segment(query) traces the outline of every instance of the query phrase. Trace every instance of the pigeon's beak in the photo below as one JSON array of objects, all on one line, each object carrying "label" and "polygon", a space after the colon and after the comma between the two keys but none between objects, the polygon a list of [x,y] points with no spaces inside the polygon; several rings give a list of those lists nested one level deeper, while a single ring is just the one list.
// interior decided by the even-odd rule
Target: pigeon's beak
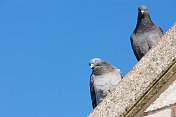
[{"label": "pigeon's beak", "polygon": [[141,12],[143,15],[145,11],[143,10]]},{"label": "pigeon's beak", "polygon": [[94,68],[94,64],[92,64],[90,65],[91,69]]}]

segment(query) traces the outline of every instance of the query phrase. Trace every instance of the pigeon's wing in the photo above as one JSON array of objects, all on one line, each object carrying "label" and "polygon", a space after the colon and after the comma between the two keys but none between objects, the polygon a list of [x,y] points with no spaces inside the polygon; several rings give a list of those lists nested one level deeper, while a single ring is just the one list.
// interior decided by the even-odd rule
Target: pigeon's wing
[{"label": "pigeon's wing", "polygon": [[93,86],[94,82],[93,79],[93,75],[91,75],[90,80],[90,90],[92,103],[93,109],[97,106],[96,100],[96,96],[94,88],[94,84]]},{"label": "pigeon's wing", "polygon": [[159,34],[161,38],[164,34],[163,35],[163,30],[159,27],[157,25],[157,31]]},{"label": "pigeon's wing", "polygon": [[120,70],[119,68],[119,72],[122,80],[123,76],[123,75],[121,71]]},{"label": "pigeon's wing", "polygon": [[140,60],[140,58],[137,53],[136,51],[136,47],[135,49],[133,41],[134,39],[134,35],[133,37],[134,33],[133,33],[130,38],[131,43],[133,51],[138,61]]}]

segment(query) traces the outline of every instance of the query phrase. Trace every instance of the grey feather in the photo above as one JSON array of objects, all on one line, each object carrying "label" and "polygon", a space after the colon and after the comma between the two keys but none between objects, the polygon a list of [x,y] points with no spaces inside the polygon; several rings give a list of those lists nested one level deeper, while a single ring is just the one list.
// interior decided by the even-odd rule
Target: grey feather
[{"label": "grey feather", "polygon": [[89,63],[90,67],[93,63],[91,78],[90,76],[90,88],[92,103],[93,108],[95,108],[103,99],[117,84],[122,78],[122,72],[118,69],[112,65],[100,59],[96,58],[89,61]]},{"label": "grey feather", "polygon": [[136,27],[130,38],[131,43],[133,51],[138,61],[146,54],[159,39],[163,36],[163,32],[161,28],[155,25],[154,24],[151,19],[148,11],[146,6],[142,5],[138,8],[138,18]]},{"label": "grey feather", "polygon": [[92,78],[92,76],[91,74],[90,81],[90,90],[92,103],[93,108],[95,108],[97,104],[96,101],[96,97],[95,93],[94,86],[93,87],[94,82]]}]

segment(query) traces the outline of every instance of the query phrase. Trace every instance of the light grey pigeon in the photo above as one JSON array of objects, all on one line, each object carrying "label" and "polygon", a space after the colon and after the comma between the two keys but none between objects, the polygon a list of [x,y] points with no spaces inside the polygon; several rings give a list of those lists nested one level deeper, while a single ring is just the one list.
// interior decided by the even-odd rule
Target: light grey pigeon
[{"label": "light grey pigeon", "polygon": [[110,91],[113,90],[113,89],[122,78],[123,77],[121,71],[112,65],[98,58],[95,58],[91,60],[90,59],[89,64],[90,68],[91,66],[92,72],[90,79],[90,90],[92,102],[93,109],[97,106]]},{"label": "light grey pigeon", "polygon": [[161,28],[155,25],[154,24],[151,19],[148,11],[146,6],[142,5],[138,7],[138,15],[137,24],[135,29],[130,38],[133,51],[138,61],[142,58],[157,41],[163,36],[163,32]]}]

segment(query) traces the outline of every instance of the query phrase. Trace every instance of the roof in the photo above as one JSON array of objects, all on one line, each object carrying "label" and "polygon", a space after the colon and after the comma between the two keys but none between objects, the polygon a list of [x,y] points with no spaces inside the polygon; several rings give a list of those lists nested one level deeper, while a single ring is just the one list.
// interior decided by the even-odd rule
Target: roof
[{"label": "roof", "polygon": [[157,98],[156,96],[159,95],[161,90],[165,89],[167,83],[172,83],[176,78],[176,22],[169,30],[161,39],[161,40],[156,43],[155,46],[150,49],[146,54],[130,71],[118,84],[111,93],[108,94],[104,99],[92,112],[88,117],[119,117],[121,116],[126,117],[130,117],[139,115],[151,104],[153,100]]}]

